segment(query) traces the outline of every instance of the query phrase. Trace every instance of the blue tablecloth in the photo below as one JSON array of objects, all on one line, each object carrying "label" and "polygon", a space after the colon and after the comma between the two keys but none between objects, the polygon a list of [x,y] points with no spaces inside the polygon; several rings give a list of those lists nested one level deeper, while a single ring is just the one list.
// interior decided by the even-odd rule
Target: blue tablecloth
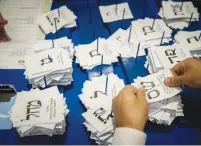
[{"label": "blue tablecloth", "polygon": [[[131,20],[126,20],[104,24],[99,12],[98,5],[106,5],[124,2],[128,2],[134,16],[134,20],[147,17],[158,18],[157,14],[162,0],[69,0],[65,2],[64,1],[52,3],[52,9],[65,5],[72,10],[73,10],[78,17],[77,24],[78,22],[78,27],[73,29],[62,29],[57,32],[57,38],[65,36],[72,39],[75,45],[90,43],[98,37],[107,38],[119,28],[125,29],[129,27]],[[88,75],[86,71],[81,69],[75,62],[73,66],[74,71],[73,74],[74,82],[69,86],[65,88],[59,87],[67,99],[67,104],[70,110],[70,112],[66,118],[67,124],[65,136],[55,136],[51,137],[45,136],[39,136],[20,138],[15,129],[9,130],[4,130],[0,131],[0,144],[72,144],[77,145],[81,144],[86,145],[91,144],[95,144],[94,141],[90,140],[90,134],[83,125],[84,120],[81,114],[86,111],[86,110],[79,100],[78,96],[81,92],[84,81],[88,79]],[[178,144],[182,145],[187,144],[201,144],[201,134],[200,130],[201,126],[201,104],[199,96],[199,91],[194,91],[185,89],[182,99],[185,104],[184,108],[185,118],[176,118],[171,126],[162,126],[148,122],[145,130],[148,136],[146,144],[152,145],[159,144]],[[145,57],[139,57],[136,65],[135,59],[120,59],[118,63],[116,63],[112,66],[115,74],[124,80],[126,84],[130,83],[138,76],[144,76],[149,73],[144,68]],[[19,92],[23,90],[30,90],[31,86],[28,83],[23,74],[25,70],[0,70],[0,84],[13,84]],[[188,29],[189,31],[199,29],[200,23],[201,22],[194,24]],[[52,34],[46,36],[47,39],[55,38],[56,36]]]}]

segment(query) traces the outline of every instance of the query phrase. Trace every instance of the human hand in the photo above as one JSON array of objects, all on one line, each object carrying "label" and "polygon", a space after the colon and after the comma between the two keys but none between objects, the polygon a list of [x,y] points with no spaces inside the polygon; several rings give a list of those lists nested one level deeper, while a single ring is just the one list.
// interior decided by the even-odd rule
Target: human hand
[{"label": "human hand", "polygon": [[3,25],[7,24],[8,22],[9,21],[5,20],[1,14],[0,12],[0,26]]},{"label": "human hand", "polygon": [[165,80],[164,83],[166,86],[173,87],[177,87],[183,85],[190,86],[188,87],[195,88],[201,88],[201,61],[199,59],[189,58],[181,62],[176,65],[171,69],[174,76],[175,77],[170,77]]},{"label": "human hand", "polygon": [[116,123],[116,127],[122,127],[133,128],[142,131],[144,131],[144,128],[146,123],[148,119],[148,103],[146,99],[145,89],[141,88],[137,90],[136,88],[130,85],[131,86],[126,86],[119,94],[118,96],[113,99],[113,110]]},{"label": "human hand", "polygon": [[4,24],[5,25],[9,22],[3,18],[0,12],[0,42],[3,42],[1,41],[5,42],[10,40],[10,39],[7,34],[4,28]]}]

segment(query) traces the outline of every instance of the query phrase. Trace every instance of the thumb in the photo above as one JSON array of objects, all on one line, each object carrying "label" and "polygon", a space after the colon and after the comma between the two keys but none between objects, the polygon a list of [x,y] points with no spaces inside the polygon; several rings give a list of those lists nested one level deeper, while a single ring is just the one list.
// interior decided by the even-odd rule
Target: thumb
[{"label": "thumb", "polygon": [[139,88],[136,94],[138,101],[142,102],[143,103],[147,104],[146,93],[145,89],[144,88],[140,88],[140,90]]},{"label": "thumb", "polygon": [[181,75],[183,76],[176,76],[167,78],[164,82],[165,85],[171,87],[178,87],[182,85],[183,83],[184,85],[185,77],[186,76]]}]

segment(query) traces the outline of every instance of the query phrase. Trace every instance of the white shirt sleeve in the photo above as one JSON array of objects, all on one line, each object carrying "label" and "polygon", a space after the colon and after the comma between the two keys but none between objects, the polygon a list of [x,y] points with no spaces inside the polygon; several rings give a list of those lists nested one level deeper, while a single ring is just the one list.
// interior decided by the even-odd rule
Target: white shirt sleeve
[{"label": "white shirt sleeve", "polygon": [[135,129],[129,128],[125,128],[121,127],[123,128],[116,128],[115,131],[113,139],[113,143],[111,144],[116,145],[145,145],[146,140],[147,136],[145,133]]}]

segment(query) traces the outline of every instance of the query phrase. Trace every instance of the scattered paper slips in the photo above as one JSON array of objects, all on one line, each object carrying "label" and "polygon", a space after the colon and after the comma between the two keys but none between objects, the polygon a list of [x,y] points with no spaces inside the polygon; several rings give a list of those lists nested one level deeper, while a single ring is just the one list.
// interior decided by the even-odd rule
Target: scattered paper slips
[{"label": "scattered paper slips", "polygon": [[183,106],[181,102],[180,95],[177,95],[182,91],[180,87],[176,88],[170,88],[164,85],[164,80],[168,77],[172,76],[170,70],[162,70],[157,73],[149,75],[145,77],[137,77],[137,79],[134,79],[134,84],[131,84],[137,88],[138,88],[142,87],[146,89],[146,92],[147,100],[149,104],[149,120],[158,124],[161,124],[170,125],[177,116],[183,116],[183,112],[182,108]]},{"label": "scattered paper slips", "polygon": [[171,46],[157,46],[149,48],[148,51],[147,61],[145,65],[145,69],[146,67],[150,73],[154,73],[160,71],[158,70],[169,69],[171,68],[181,61],[185,60],[187,58],[193,57],[192,56],[189,49],[186,45],[173,45]]},{"label": "scattered paper slips", "polygon": [[35,89],[35,90],[18,92],[14,106],[12,107],[11,114],[11,120],[13,124],[13,127],[16,127],[18,132],[21,137],[37,135],[46,135],[51,136],[56,135],[60,135],[64,134],[66,125],[65,122],[65,117],[68,113],[69,111],[67,107],[65,99],[62,94],[60,94],[56,86],[43,90]]},{"label": "scattered paper slips", "polygon": [[24,74],[26,75],[26,77],[29,81],[33,88],[41,87],[44,88],[48,86],[61,85],[65,86],[70,84],[73,80],[72,75],[73,70],[72,67],[72,60],[69,56],[69,54],[65,49],[61,48],[53,48],[55,49],[50,49],[34,54],[26,56],[25,61],[26,70]]},{"label": "scattered paper slips", "polygon": [[159,12],[158,15],[166,22],[169,27],[176,29],[182,29],[189,26],[190,23],[195,21],[199,21],[199,16],[198,9],[194,7],[192,2],[191,1],[185,2],[180,2],[166,1],[162,1],[162,7]]},{"label": "scattered paper slips", "polygon": [[128,4],[129,3],[120,3],[122,4],[117,4],[106,6],[99,6],[99,8],[102,18],[105,23],[107,23],[120,20],[129,19],[133,19],[133,16]]},{"label": "scattered paper slips", "polygon": [[85,118],[85,120],[84,124],[87,128],[87,130],[91,132],[91,134],[90,138],[95,140],[98,144],[112,144],[112,141],[115,127],[112,110],[112,101],[113,97],[117,96],[119,92],[123,89],[125,85],[123,80],[118,78],[117,76],[112,73],[107,76],[103,75],[99,77],[95,77],[90,81],[86,81],[83,86],[82,92],[83,93],[79,95],[79,97],[81,101],[87,109],[87,111],[81,115]]},{"label": "scattered paper slips", "polygon": [[78,62],[83,69],[87,69],[87,70],[91,69],[96,66],[103,64],[106,65],[110,65],[113,63],[118,62],[118,58],[117,58],[119,55],[118,51],[120,48],[119,43],[116,41],[110,41],[103,39],[99,38],[90,44],[84,45],[80,45],[76,47],[75,48],[75,55],[77,59],[76,61]]},{"label": "scattered paper slips", "polygon": [[76,26],[76,22],[75,21],[77,18],[72,11],[65,6],[63,6],[61,7],[53,10],[40,16],[38,20],[39,26],[44,33],[46,34],[51,33],[49,32],[55,33],[60,29],[64,27],[65,28],[75,27]]},{"label": "scattered paper slips", "polygon": [[65,49],[69,54],[69,57],[72,58],[74,57],[74,46],[71,39],[69,39],[66,37],[62,37],[62,38],[50,40],[41,40],[36,43],[36,45],[35,43],[33,47],[35,52],[37,53],[48,49],[61,48]]}]

